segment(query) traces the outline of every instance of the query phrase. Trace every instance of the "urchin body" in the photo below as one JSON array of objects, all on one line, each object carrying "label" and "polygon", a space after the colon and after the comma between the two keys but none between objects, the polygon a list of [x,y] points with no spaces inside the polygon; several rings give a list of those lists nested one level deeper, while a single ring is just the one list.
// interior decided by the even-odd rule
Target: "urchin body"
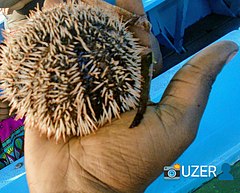
[{"label": "urchin body", "polygon": [[[114,118],[119,118],[121,113],[137,107],[141,99],[141,88],[143,83],[141,73],[141,56],[142,48],[138,42],[128,30],[125,24],[121,22],[119,18],[115,17],[96,8],[90,7],[82,3],[74,4],[60,5],[53,9],[45,11],[38,11],[32,15],[24,27],[13,34],[7,34],[5,44],[7,45],[2,48],[1,72],[2,84],[1,86],[4,90],[4,97],[11,102],[12,108],[17,110],[18,117],[26,116],[25,125],[30,128],[37,127],[42,133],[46,133],[49,137],[53,136],[58,140],[62,137],[73,135],[82,136],[89,134]],[[135,126],[139,123],[135,123],[131,126]]]}]

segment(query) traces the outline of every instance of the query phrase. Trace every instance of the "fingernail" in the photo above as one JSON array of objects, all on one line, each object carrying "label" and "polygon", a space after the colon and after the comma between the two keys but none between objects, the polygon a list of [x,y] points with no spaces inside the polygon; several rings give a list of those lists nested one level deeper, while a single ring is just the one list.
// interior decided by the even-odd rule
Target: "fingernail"
[{"label": "fingernail", "polygon": [[235,51],[232,53],[231,54],[228,58],[226,62],[226,64],[230,62],[237,53],[237,51]]}]

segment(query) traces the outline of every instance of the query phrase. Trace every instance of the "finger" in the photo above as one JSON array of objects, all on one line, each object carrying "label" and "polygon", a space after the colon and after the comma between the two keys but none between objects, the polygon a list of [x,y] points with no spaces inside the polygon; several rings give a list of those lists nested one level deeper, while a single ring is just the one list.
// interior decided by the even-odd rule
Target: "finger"
[{"label": "finger", "polygon": [[3,8],[8,8],[19,2],[21,0],[0,0],[0,7]]},{"label": "finger", "polygon": [[8,104],[10,103],[6,102],[1,102],[0,100],[0,121],[4,119],[9,117],[9,109],[10,109]]},{"label": "finger", "polygon": [[0,116],[8,116],[9,114],[9,109],[7,108],[8,109],[3,108],[5,109],[1,108],[0,109]]},{"label": "finger", "polygon": [[[142,0],[116,0],[116,4],[117,6],[122,8],[132,13],[134,13],[138,15],[144,15],[145,13],[143,5]],[[135,36],[141,40],[141,44],[144,46],[149,47],[151,47],[150,34],[150,33],[146,31],[141,28],[134,26],[129,28],[134,34]]]},{"label": "finger", "polygon": [[63,0],[45,0],[43,8],[44,7],[46,9],[52,8],[53,7],[57,5],[58,4],[63,3]]},{"label": "finger", "polygon": [[16,10],[22,9],[26,4],[27,4],[33,0],[20,0],[22,1],[18,1],[18,2],[14,4],[9,7],[9,10],[13,10],[11,11]]},{"label": "finger", "polygon": [[9,103],[7,102],[1,102],[0,100],[0,109],[4,108],[8,108],[9,107]]},{"label": "finger", "polygon": [[145,12],[144,13],[144,9],[143,5],[142,0],[116,0],[116,5],[131,12],[139,15],[143,15]]},{"label": "finger", "polygon": [[10,11],[9,8],[0,8],[0,12],[5,16],[12,13]]},{"label": "finger", "polygon": [[166,128],[166,130],[170,128],[173,130],[179,127],[187,129],[183,135],[187,135],[188,140],[189,138],[189,143],[193,140],[196,134],[199,124],[201,118],[207,102],[212,85],[216,77],[221,70],[225,63],[227,63],[235,54],[238,50],[238,46],[234,43],[229,41],[223,41],[208,47],[202,51],[185,64],[181,70],[174,76],[166,90],[159,105],[157,112],[158,115],[161,119]]},{"label": "finger", "polygon": [[[155,77],[160,74],[162,66],[162,55],[160,49],[159,44],[156,38],[152,33],[147,32],[140,28],[135,26],[134,26],[129,29],[135,34],[136,38],[137,37],[141,40],[141,44],[144,46],[153,48],[152,49],[153,54],[154,58],[153,75]],[[116,0],[116,5],[120,7],[138,15],[143,15],[145,14],[144,7],[142,1],[143,0]]]},{"label": "finger", "polygon": [[153,59],[154,57],[153,64],[153,77],[154,77],[158,76],[161,72],[161,70],[163,66],[162,56],[160,48],[159,43],[156,37],[151,33],[150,35],[151,41],[151,46],[153,54]]},{"label": "finger", "polygon": [[4,118],[5,119],[9,117],[9,109],[1,108],[0,109],[0,120],[1,122]]}]

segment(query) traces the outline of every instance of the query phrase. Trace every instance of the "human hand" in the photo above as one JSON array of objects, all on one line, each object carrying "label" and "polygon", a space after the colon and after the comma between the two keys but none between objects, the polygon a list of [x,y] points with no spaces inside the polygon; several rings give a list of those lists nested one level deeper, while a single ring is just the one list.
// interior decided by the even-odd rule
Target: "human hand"
[{"label": "human hand", "polygon": [[1,99],[0,102],[0,121],[1,121],[9,117],[9,112],[10,108],[9,107],[9,103],[7,102],[3,102]]},{"label": "human hand", "polygon": [[[25,139],[25,160],[28,184],[31,192],[57,193],[58,192],[105,192],[143,192],[153,180],[155,180],[162,172],[164,166],[169,165],[176,160],[179,156],[191,143],[194,139],[196,135],[201,117],[205,108],[212,85],[217,75],[223,67],[236,52],[239,48],[232,42],[224,41],[216,44],[212,45],[199,53],[184,66],[174,77],[166,90],[160,103],[155,107],[148,107],[141,124],[137,127],[132,129],[128,128],[135,115],[135,111],[123,113],[120,120],[115,120],[101,128],[94,134],[81,138],[77,137],[68,138],[65,142],[59,142],[58,144],[53,140],[48,140],[46,136],[39,137],[38,129],[30,130],[26,128]],[[169,143],[169,141],[174,141],[174,143]]]},{"label": "human hand", "polygon": [[0,0],[0,8],[8,8],[8,14],[10,13],[14,10],[18,10],[22,9],[25,5],[34,0],[6,0],[8,1],[4,0]]},{"label": "human hand", "polygon": [[[199,54],[193,59],[176,75],[166,91],[164,96],[157,108],[153,107],[149,107],[144,119],[140,125],[132,130],[128,128],[135,115],[135,111],[124,113],[121,120],[113,121],[111,125],[107,125],[95,133],[83,138],[72,137],[63,142],[56,143],[52,140],[47,140],[46,136],[39,137],[38,129],[34,130],[30,130],[26,128],[25,141],[25,157],[28,182],[31,192],[104,192],[143,192],[148,185],[161,173],[164,165],[169,165],[185,150],[195,137],[200,119],[204,110],[213,80],[227,59],[237,48],[232,42],[221,42],[207,49]],[[174,141],[174,144],[169,144],[169,141]]]}]

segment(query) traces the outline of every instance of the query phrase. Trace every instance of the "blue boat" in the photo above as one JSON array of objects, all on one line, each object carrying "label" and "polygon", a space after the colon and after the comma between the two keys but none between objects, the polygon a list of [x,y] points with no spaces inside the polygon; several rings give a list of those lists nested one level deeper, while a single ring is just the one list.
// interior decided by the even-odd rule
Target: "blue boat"
[{"label": "blue boat", "polygon": [[[195,140],[181,156],[177,159],[175,163],[185,167],[192,166],[215,166],[217,175],[222,173],[222,165],[225,164],[233,165],[240,160],[240,105],[239,101],[240,91],[240,52],[235,57],[221,72],[213,86],[207,106],[200,124],[199,130]],[[226,5],[226,1],[201,0],[197,1],[181,0],[143,0],[145,10],[153,26],[153,33],[158,39],[159,43],[180,54],[186,51],[184,47],[183,41],[185,29],[211,13],[216,13],[236,17],[239,13],[239,5],[239,1],[232,1],[233,5]],[[184,193],[191,192],[213,178],[215,176],[199,177],[194,177],[190,178],[181,176],[179,180],[166,180],[162,174],[148,187],[145,193]],[[0,193],[27,193],[29,192],[27,183],[23,157],[0,171]],[[192,56],[191,56],[152,80],[150,94],[152,102],[159,102],[160,99],[165,89],[174,75]],[[234,30],[222,37],[216,41],[227,40],[232,40],[240,46],[240,29]]]}]

